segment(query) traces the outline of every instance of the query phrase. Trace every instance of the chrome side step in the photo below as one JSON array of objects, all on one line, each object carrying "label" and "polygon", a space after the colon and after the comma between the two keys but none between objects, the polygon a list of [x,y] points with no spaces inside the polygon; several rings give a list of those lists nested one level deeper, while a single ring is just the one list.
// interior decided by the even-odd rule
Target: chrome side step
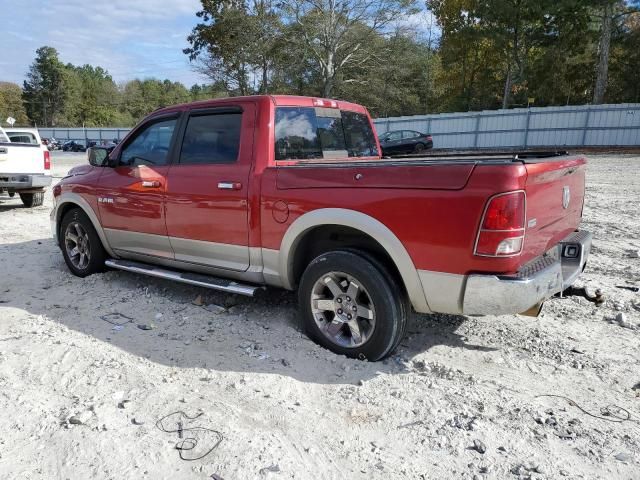
[{"label": "chrome side step", "polygon": [[174,271],[143,263],[126,260],[109,259],[105,261],[105,265],[109,267],[126,271],[179,282],[203,287],[252,297],[255,296],[256,292],[263,289],[264,287],[242,284],[229,280],[195,273]]}]

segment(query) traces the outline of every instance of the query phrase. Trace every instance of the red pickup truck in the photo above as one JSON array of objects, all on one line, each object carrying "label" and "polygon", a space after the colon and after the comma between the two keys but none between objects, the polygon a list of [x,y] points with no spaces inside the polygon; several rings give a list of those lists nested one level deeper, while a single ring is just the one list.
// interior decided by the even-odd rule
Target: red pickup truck
[{"label": "red pickup truck", "polygon": [[578,230],[583,208],[586,160],[582,157],[546,153],[445,155],[419,158],[383,158],[370,118],[363,106],[335,100],[289,96],[258,96],[210,100],[160,109],[146,118],[113,150],[89,149],[89,165],[77,166],[54,189],[55,206],[51,215],[52,229],[70,270],[81,278],[109,267],[252,296],[265,285],[298,290],[301,319],[309,336],[325,347],[347,356],[377,360],[389,355],[401,341],[411,309],[421,313],[478,314],[536,313],[545,299],[566,289],[584,269],[591,244],[591,233]]}]

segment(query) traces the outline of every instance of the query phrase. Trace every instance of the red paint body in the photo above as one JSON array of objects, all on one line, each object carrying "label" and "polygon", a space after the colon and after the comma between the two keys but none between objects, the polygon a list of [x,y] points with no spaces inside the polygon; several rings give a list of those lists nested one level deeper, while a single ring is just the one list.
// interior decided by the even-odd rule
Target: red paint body
[{"label": "red paint body", "polygon": [[[291,223],[305,213],[321,208],[343,208],[365,213],[386,225],[404,245],[417,269],[462,274],[475,272],[514,273],[526,262],[543,253],[577,228],[580,221],[584,194],[585,158],[565,157],[544,160],[539,163],[478,161],[446,158],[439,160],[383,160],[379,157],[336,160],[274,161],[274,114],[276,106],[314,106],[312,97],[261,96],[223,99],[176,106],[154,112],[149,119],[168,113],[213,107],[240,106],[244,110],[238,163],[226,165],[171,165],[135,173],[128,167],[85,169],[86,174],[66,179],[61,187],[81,194],[97,212],[96,195],[128,196],[135,208],[115,212],[115,205],[99,205],[102,226],[206,241],[279,250],[284,235]],[[485,205],[492,195],[516,190],[526,191],[526,222],[536,219],[536,225],[526,228],[524,246],[521,254],[504,258],[474,256],[474,246]],[[338,101],[339,109],[368,114],[362,106]],[[564,186],[571,188],[571,202],[566,210],[561,206]],[[159,187],[152,190],[139,188],[142,178],[159,182]],[[233,190],[218,190],[218,182],[236,182],[240,188]],[[116,158],[126,139],[111,154]]]}]

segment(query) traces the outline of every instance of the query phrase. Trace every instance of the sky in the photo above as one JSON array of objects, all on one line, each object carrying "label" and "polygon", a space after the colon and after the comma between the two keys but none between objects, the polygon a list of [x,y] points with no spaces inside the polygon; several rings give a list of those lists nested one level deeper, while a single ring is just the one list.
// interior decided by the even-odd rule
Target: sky
[{"label": "sky", "polygon": [[200,0],[96,0],[89,2],[82,0],[0,0],[0,81],[10,81],[21,85],[38,48],[45,45],[57,48],[61,62],[77,65],[89,64],[106,68],[116,82],[149,77],[179,81],[188,86],[206,82],[206,78],[194,72],[182,50],[188,46],[186,38],[199,19],[194,15],[201,7]]}]

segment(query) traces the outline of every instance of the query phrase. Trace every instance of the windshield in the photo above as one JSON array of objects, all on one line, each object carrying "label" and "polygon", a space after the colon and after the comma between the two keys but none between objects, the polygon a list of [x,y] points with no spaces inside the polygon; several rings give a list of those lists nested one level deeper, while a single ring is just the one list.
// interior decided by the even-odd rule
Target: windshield
[{"label": "windshield", "polygon": [[317,107],[278,107],[276,111],[275,138],[275,148],[276,160],[299,159],[338,159],[354,157],[366,157],[379,156],[375,139],[368,117],[360,113],[329,108]]}]

